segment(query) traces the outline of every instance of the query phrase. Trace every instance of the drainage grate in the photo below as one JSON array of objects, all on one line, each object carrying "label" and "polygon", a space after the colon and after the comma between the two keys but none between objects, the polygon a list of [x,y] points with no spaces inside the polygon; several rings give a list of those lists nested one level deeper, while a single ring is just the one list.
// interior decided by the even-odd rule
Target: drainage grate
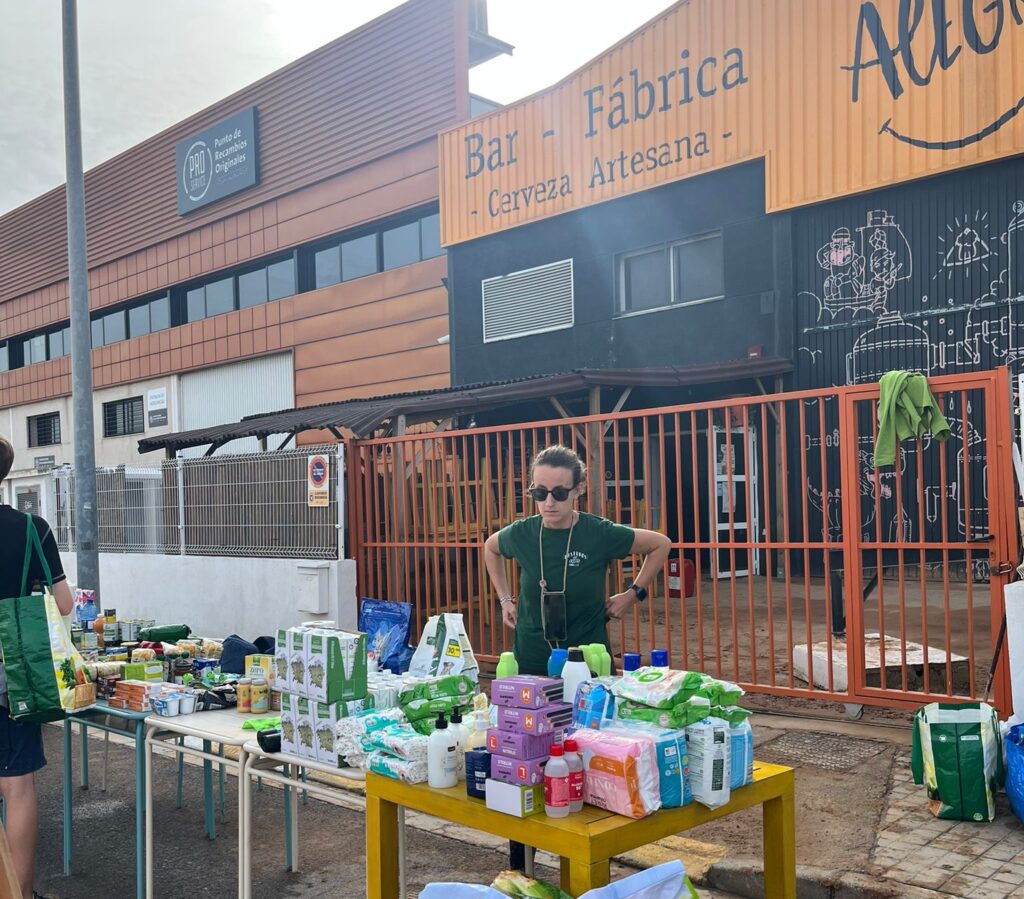
[{"label": "drainage grate", "polygon": [[757,749],[756,756],[759,760],[789,765],[810,766],[833,771],[847,771],[883,752],[888,744],[813,732],[789,732]]}]

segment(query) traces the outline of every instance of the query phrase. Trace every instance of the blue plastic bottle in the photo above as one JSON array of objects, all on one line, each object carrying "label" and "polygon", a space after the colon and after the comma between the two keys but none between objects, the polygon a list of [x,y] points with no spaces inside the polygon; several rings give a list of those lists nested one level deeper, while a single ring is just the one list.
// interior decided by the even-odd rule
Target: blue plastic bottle
[{"label": "blue plastic bottle", "polygon": [[85,630],[91,629],[93,623],[97,617],[97,612],[94,600],[89,599],[80,608],[79,618],[81,627]]},{"label": "blue plastic bottle", "polygon": [[547,670],[548,676],[554,678],[561,677],[563,667],[568,659],[568,649],[556,648],[551,650],[551,653],[549,657]]}]

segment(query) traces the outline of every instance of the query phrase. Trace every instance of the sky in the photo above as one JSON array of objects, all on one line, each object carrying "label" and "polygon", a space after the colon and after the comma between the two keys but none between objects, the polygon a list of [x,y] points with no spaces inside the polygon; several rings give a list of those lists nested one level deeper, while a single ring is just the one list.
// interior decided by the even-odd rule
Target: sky
[{"label": "sky", "polygon": [[[86,170],[400,4],[394,0],[84,0],[78,4],[83,156]],[[0,0],[0,215],[65,182],[61,51],[61,3],[55,0]],[[671,5],[668,0],[488,0],[489,32],[516,47],[513,56],[502,56],[470,71],[470,91],[507,104],[553,84]]]}]

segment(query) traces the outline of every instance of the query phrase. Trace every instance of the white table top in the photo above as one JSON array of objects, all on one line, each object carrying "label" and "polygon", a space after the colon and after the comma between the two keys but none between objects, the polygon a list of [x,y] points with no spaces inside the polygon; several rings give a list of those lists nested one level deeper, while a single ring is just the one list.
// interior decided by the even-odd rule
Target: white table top
[{"label": "white table top", "polygon": [[[255,739],[244,744],[244,748],[247,754],[270,760],[280,764],[288,764],[302,767],[308,770],[314,770],[356,781],[365,781],[365,772],[360,769],[347,767],[343,768],[333,767],[327,764],[299,757],[281,753],[269,753],[263,750]],[[254,776],[258,776],[258,772],[254,772]]]},{"label": "white table top", "polygon": [[157,730],[163,730],[227,745],[242,746],[253,738],[255,732],[250,729],[243,730],[243,724],[253,716],[230,709],[199,712],[171,717],[153,714],[144,719],[147,727]]}]

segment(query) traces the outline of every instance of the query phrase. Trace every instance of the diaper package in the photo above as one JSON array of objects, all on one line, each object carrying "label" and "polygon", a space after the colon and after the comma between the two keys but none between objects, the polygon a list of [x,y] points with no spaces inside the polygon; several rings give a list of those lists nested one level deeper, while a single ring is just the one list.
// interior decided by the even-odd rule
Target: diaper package
[{"label": "diaper package", "polygon": [[427,761],[413,761],[396,757],[380,751],[374,751],[367,756],[367,769],[374,773],[407,783],[414,784],[426,782],[428,778]]},{"label": "diaper package", "polygon": [[714,809],[726,805],[730,798],[731,768],[730,729],[728,723],[719,719],[710,718],[685,728],[691,788],[694,799],[709,808]]},{"label": "diaper package", "polygon": [[374,711],[351,717],[339,719],[335,727],[335,748],[340,756],[347,758],[356,755],[364,754],[362,739],[364,735],[374,730],[404,721],[404,717],[399,709],[387,709],[380,711]]},{"label": "diaper package", "polygon": [[659,775],[659,791],[662,808],[677,808],[690,804],[693,800],[688,774],[688,759],[685,732],[681,730],[672,730],[651,725],[627,723],[616,721],[605,728],[610,731],[650,740],[654,746]]},{"label": "diaper package", "polygon": [[711,679],[699,672],[677,671],[663,668],[643,667],[627,673],[614,685],[613,689],[617,697],[655,708],[668,709],[696,694],[701,687]]},{"label": "diaper package", "polygon": [[661,808],[658,767],[653,740],[605,730],[582,729],[575,735],[584,764],[584,802],[635,819],[644,817]]},{"label": "diaper package", "polygon": [[382,751],[406,760],[426,762],[428,737],[420,735],[409,724],[393,724],[368,732],[362,737],[362,745],[365,752]]},{"label": "diaper package", "polygon": [[572,723],[574,728],[600,729],[604,724],[613,718],[615,709],[615,697],[608,686],[598,681],[590,680],[585,680],[578,686],[572,713]]},{"label": "diaper package", "polygon": [[748,721],[743,721],[740,725],[729,727],[730,749],[730,789],[734,790],[753,782],[754,743],[752,729]]}]

